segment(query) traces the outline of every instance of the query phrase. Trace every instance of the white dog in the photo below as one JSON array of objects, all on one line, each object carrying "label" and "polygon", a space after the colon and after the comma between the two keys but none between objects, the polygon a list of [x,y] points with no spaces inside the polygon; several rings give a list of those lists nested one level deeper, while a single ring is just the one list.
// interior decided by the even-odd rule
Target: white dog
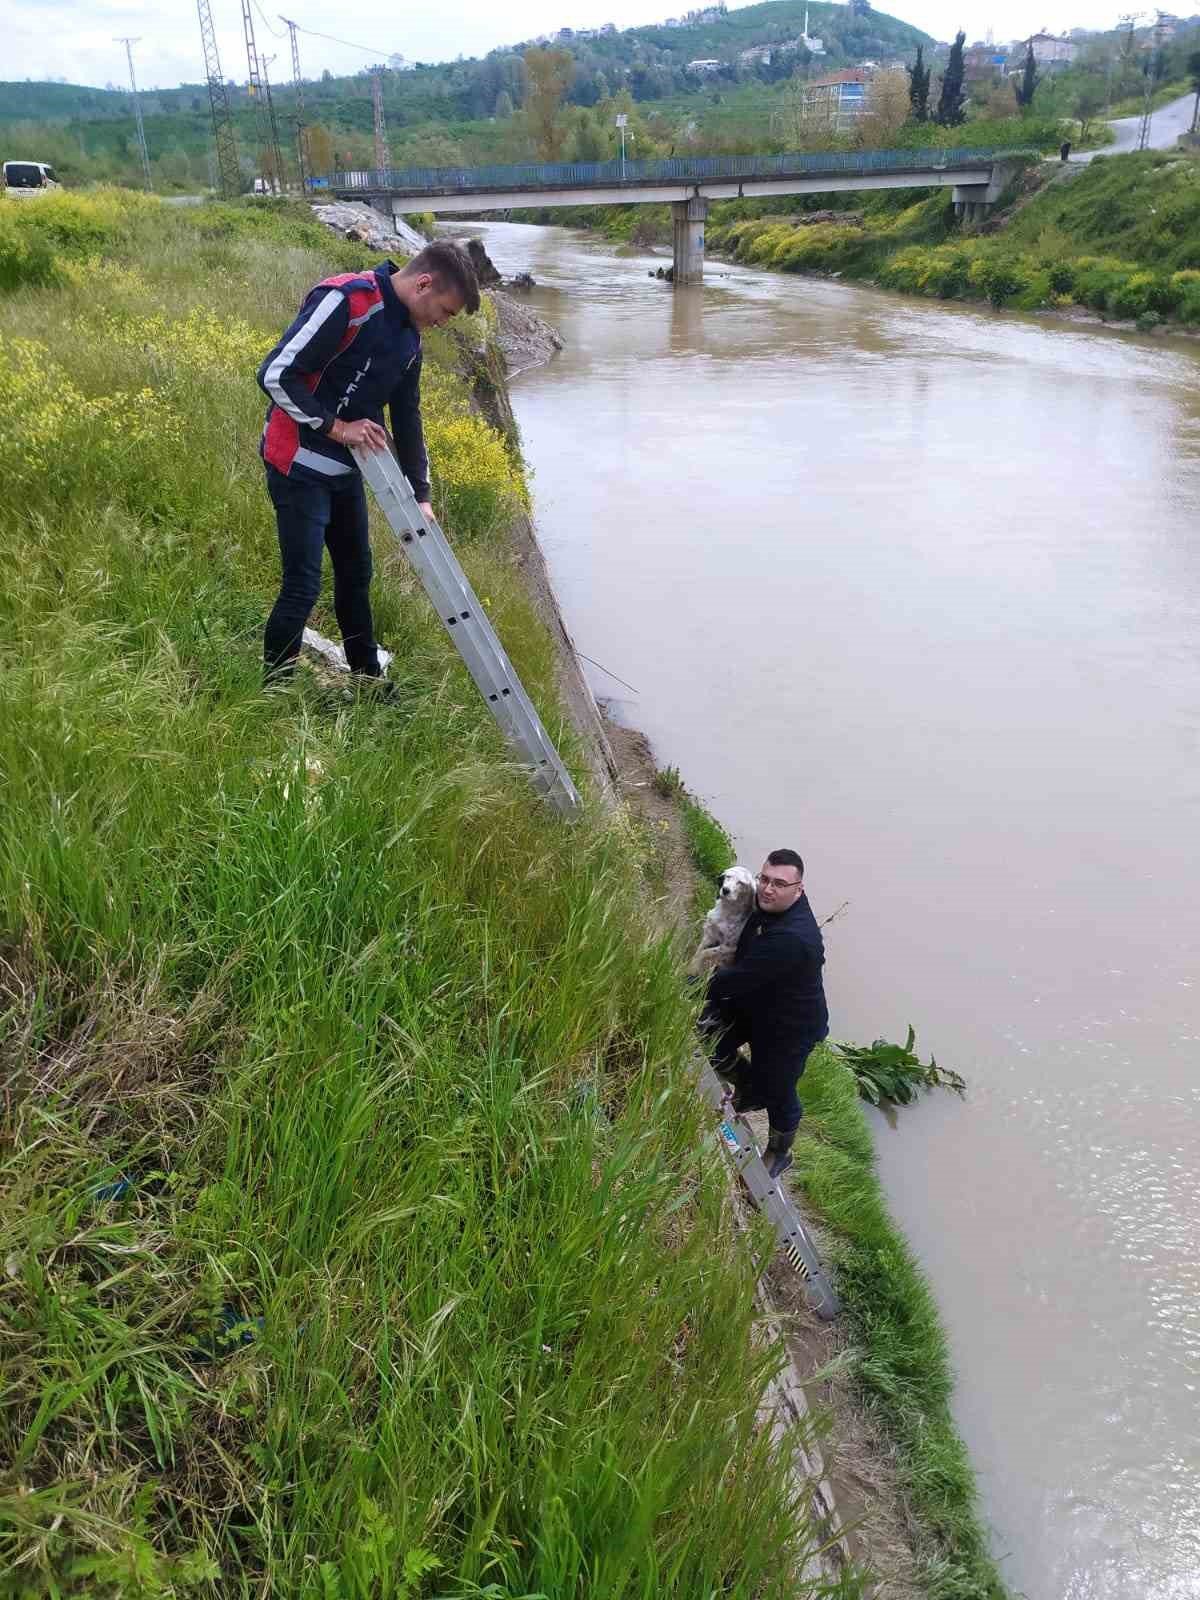
[{"label": "white dog", "polygon": [[721,874],[716,902],[705,918],[701,941],[689,966],[689,972],[696,976],[705,975],[732,962],[739,937],[755,906],[756,894],[756,878],[748,869],[735,865]]}]

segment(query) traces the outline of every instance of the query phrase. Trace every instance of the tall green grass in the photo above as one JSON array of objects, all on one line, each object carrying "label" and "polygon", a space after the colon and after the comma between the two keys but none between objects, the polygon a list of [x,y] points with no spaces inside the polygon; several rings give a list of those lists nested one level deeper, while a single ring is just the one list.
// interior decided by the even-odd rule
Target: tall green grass
[{"label": "tall green grass", "polygon": [[932,1600],[1002,1600],[1007,1592],[991,1558],[979,1516],[973,1471],[949,1409],[954,1375],[935,1303],[918,1263],[891,1220],[876,1172],[872,1141],[860,1107],[855,1075],[831,1047],[821,1046],[811,1056],[801,1084],[807,1134],[796,1145],[797,1177],[810,1203],[831,1230],[829,1252],[857,1351],[851,1371],[859,1394],[893,1452],[893,1463],[909,1516],[909,1529],[925,1593]]},{"label": "tall green grass", "polygon": [[[413,579],[380,541],[379,634],[397,653],[403,712],[300,683],[290,695],[261,694],[258,640],[278,561],[255,449],[262,408],[253,365],[333,256],[204,213],[141,209],[96,250],[65,259],[57,288],[30,284],[0,301],[0,461],[10,488],[0,522],[0,1028],[5,1086],[0,1164],[0,1589],[18,1597],[292,1596],[336,1600],[413,1596],[746,1597],[818,1594],[792,1574],[815,1541],[757,1409],[780,1355],[752,1340],[754,1264],[731,1224],[722,1161],[703,1132],[687,1073],[692,1021],[672,949],[649,929],[621,823],[597,808],[570,829],[534,803]],[[457,388],[447,340],[430,340],[429,420],[436,499],[519,669],[570,758],[574,745],[553,700],[553,655],[508,555],[502,522],[524,490]]]}]

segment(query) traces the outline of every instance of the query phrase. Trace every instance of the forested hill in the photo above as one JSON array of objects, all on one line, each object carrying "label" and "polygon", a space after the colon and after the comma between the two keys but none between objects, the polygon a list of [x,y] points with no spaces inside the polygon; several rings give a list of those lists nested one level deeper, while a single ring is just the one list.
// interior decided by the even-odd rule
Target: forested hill
[{"label": "forested hill", "polygon": [[[814,60],[800,42],[806,11],[804,0],[770,0],[729,12],[715,7],[692,15],[698,19],[677,27],[657,25],[611,32],[562,30],[551,42],[570,50],[576,65],[567,101],[587,107],[626,89],[640,102],[700,89],[713,80],[688,71],[688,63],[698,58],[721,61],[720,81],[773,80],[807,64],[835,67],[861,60],[909,55],[930,36],[896,18],[874,10],[863,0],[848,5],[816,3],[808,6],[810,34],[823,39],[826,55]],[[388,74],[385,93],[389,123],[396,126],[501,116],[520,105],[524,88],[520,56],[532,40],[477,58],[417,66]],[[132,114],[127,92],[55,83],[0,83],[0,121],[75,121],[120,120]],[[354,128],[369,120],[369,82],[366,72],[346,78],[319,72],[320,42],[300,35],[306,103],[323,122]],[[207,93],[200,83],[143,92],[143,111],[146,116],[207,113]],[[739,56],[755,47],[772,47],[773,61],[742,62]],[[240,80],[233,92],[235,107],[246,103],[239,62],[233,75]],[[280,106],[290,105],[291,89],[280,84],[275,95]]]}]

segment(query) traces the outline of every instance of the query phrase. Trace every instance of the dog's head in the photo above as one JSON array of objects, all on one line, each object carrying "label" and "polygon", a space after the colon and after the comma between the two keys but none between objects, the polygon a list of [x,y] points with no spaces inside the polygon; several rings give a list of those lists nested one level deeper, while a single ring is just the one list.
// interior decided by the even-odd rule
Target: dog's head
[{"label": "dog's head", "polygon": [[756,880],[753,874],[747,869],[739,865],[735,865],[721,874],[718,880],[718,899],[729,908],[744,909],[748,913],[754,904]]}]

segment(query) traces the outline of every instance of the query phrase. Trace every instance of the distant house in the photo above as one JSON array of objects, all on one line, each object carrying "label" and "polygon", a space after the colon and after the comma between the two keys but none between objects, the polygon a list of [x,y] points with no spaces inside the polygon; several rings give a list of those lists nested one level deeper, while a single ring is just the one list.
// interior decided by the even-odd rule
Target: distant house
[{"label": "distant house", "polygon": [[742,51],[738,55],[738,62],[745,66],[757,64],[770,65],[772,58],[772,48],[768,46],[755,46]]},{"label": "distant house", "polygon": [[1008,57],[1005,51],[992,45],[980,45],[976,44],[964,51],[964,80],[973,84],[995,81],[1003,75],[1008,63]]},{"label": "distant house", "polygon": [[802,106],[805,119],[841,132],[852,128],[865,111],[867,84],[870,74],[860,68],[839,71],[807,82],[803,89]]},{"label": "distant house", "polygon": [[1051,70],[1060,70],[1070,65],[1074,59],[1078,48],[1076,42],[1068,37],[1061,37],[1039,32],[1023,42],[1023,52],[1032,47],[1035,62],[1038,66]]},{"label": "distant house", "polygon": [[687,63],[686,71],[700,75],[719,71],[723,64],[721,60],[716,58],[695,59]]}]

